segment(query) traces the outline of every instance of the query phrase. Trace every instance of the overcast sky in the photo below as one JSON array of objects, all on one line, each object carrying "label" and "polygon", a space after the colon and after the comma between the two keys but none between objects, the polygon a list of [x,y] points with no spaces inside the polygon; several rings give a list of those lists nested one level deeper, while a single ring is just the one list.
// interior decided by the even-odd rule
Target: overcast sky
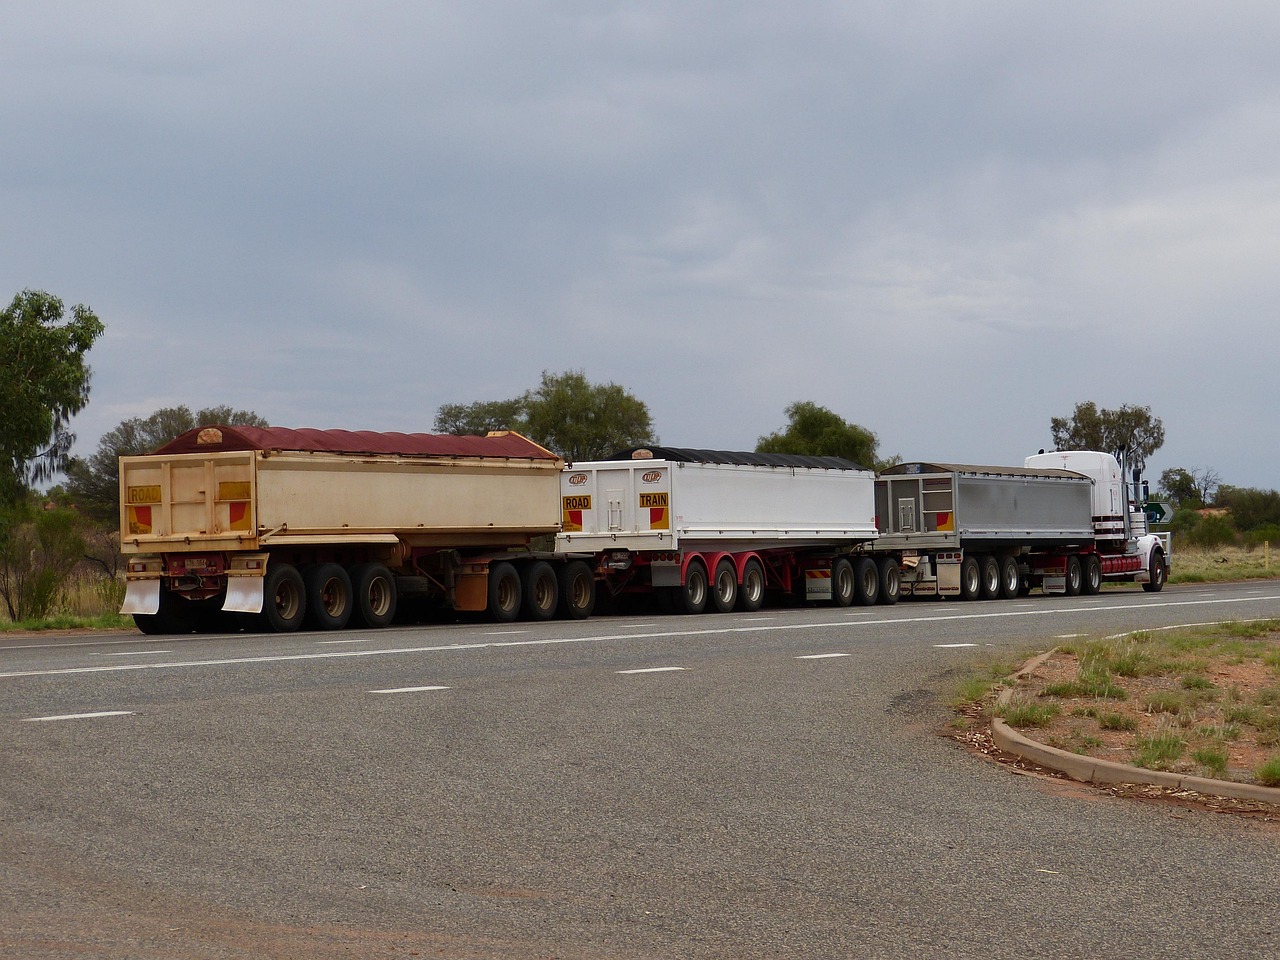
[{"label": "overcast sky", "polygon": [[1230,485],[1280,488],[1280,55],[1280,7],[1274,3],[1082,2],[795,3],[361,0],[301,4],[4,0],[0,81],[0,299],[32,287],[93,308],[107,328],[93,352],[91,405],[74,421],[81,456],[119,422],[166,406],[231,404],[280,425],[430,432],[439,405],[511,398],[537,385],[543,370],[621,384],[647,404],[663,443],[744,450],[784,424],[787,404],[810,399],[877,433],[882,456],[1013,465],[1050,443],[1050,417],[1070,415],[1079,401],[1148,406],[1165,424],[1167,442],[1148,464],[1153,481],[1165,467],[1212,468]]}]

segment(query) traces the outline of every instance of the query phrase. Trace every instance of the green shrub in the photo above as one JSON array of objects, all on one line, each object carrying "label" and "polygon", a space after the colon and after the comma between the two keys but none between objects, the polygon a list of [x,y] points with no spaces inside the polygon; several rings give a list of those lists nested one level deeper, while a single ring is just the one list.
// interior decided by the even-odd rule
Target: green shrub
[{"label": "green shrub", "polygon": [[1157,770],[1168,770],[1180,759],[1185,749],[1185,743],[1176,730],[1163,724],[1150,736],[1137,738],[1138,755],[1135,760],[1137,766]]},{"label": "green shrub", "polygon": [[1280,756],[1271,758],[1255,769],[1254,774],[1255,778],[1259,784],[1271,787],[1280,786]]},{"label": "green shrub", "polygon": [[1015,697],[997,709],[996,714],[1012,726],[1020,728],[1045,726],[1060,713],[1060,708],[1054,704],[1031,703]]},{"label": "green shrub", "polygon": [[1226,546],[1237,543],[1238,533],[1228,517],[1217,515],[1203,516],[1190,530],[1181,535],[1181,540],[1188,546],[1204,548],[1210,548]]},{"label": "green shrub", "polygon": [[1219,746],[1206,746],[1193,751],[1192,757],[1205,771],[1208,776],[1215,778],[1221,778],[1226,772],[1228,761],[1227,752]]},{"label": "green shrub", "polygon": [[1103,713],[1098,718],[1099,725],[1103,730],[1124,731],[1136,730],[1138,725],[1136,718],[1125,714],[1117,713]]}]

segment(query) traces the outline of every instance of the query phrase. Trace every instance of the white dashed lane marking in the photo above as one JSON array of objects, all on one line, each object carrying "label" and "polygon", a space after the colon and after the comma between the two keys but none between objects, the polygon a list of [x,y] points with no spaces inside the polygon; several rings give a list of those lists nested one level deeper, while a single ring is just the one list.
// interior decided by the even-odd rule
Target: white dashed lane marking
[{"label": "white dashed lane marking", "polygon": [[25,718],[22,722],[39,722],[71,720],[133,715],[131,711],[100,711],[96,712]]},{"label": "white dashed lane marking", "polygon": [[370,694],[398,694],[449,690],[449,686],[429,685],[423,686],[395,688],[371,690]]}]

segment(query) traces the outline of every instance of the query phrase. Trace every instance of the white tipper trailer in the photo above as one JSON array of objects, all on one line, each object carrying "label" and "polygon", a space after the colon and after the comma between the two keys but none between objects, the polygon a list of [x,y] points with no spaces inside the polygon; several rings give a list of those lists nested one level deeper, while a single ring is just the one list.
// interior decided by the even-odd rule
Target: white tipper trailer
[{"label": "white tipper trailer", "polygon": [[831,600],[838,604],[897,600],[896,566],[889,560],[880,565],[858,551],[877,537],[874,510],[874,473],[844,459],[731,452],[653,446],[624,451],[607,460],[570,463],[561,474],[561,530],[556,539],[556,551],[566,556],[588,555],[601,597],[651,593],[663,609],[684,613],[759,609],[769,591],[803,600]]},{"label": "white tipper trailer", "polygon": [[1139,582],[1148,591],[1160,591],[1168,575],[1169,540],[1149,532],[1136,475],[1131,490],[1126,484],[1120,460],[1111,454],[1077,451],[1039,454],[1025,459],[1023,468],[920,462],[898,464],[881,472],[876,491],[878,535],[873,551],[894,556],[900,568],[902,593],[909,596],[957,596],[967,600],[1015,597],[1039,586],[1045,593],[1096,594],[1107,581]]},{"label": "white tipper trailer", "polygon": [[[518,434],[505,432],[469,437],[351,431],[217,426],[193,429],[152,454],[120,458],[121,548],[126,557],[126,595],[122,609],[146,632],[165,633],[248,628],[275,631],[385,625],[409,604],[486,614],[499,621],[590,615],[595,584],[587,564],[551,552],[551,537],[559,530],[560,457]],[[539,538],[546,540],[544,554],[532,549]]]}]

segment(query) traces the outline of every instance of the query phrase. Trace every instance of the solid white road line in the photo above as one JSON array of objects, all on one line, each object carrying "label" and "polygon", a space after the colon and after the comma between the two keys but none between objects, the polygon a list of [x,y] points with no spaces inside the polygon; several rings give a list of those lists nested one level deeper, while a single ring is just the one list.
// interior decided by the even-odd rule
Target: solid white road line
[{"label": "solid white road line", "polygon": [[824,654],[800,655],[795,657],[795,659],[808,660],[829,659],[847,657],[852,655],[848,653],[826,653]]},{"label": "solid white road line", "polygon": [[24,718],[23,722],[43,722],[50,721],[71,720],[133,715],[131,711],[102,711],[88,713]]},{"label": "solid white road line", "polygon": [[619,674],[641,674],[667,672],[684,671],[686,668],[675,666],[665,667],[647,668],[623,670],[615,671]]},{"label": "solid white road line", "polygon": [[1280,594],[1270,594],[1262,597],[1229,598],[1204,601],[1143,601],[1066,609],[1025,609],[953,615],[889,618],[861,621],[841,620],[679,630],[654,631],[650,633],[623,633],[599,634],[574,637],[444,644],[396,648],[271,655],[157,663],[143,663],[4,672],[0,672],[0,679],[92,673],[225,666],[344,658],[403,655],[431,652],[450,652],[510,647],[594,643],[624,640],[681,638],[693,636],[731,635],[736,633],[811,630],[830,628],[861,628],[870,626],[1021,617],[1049,617],[1071,612],[1098,612],[1188,606],[1225,605],[1280,599]]}]

